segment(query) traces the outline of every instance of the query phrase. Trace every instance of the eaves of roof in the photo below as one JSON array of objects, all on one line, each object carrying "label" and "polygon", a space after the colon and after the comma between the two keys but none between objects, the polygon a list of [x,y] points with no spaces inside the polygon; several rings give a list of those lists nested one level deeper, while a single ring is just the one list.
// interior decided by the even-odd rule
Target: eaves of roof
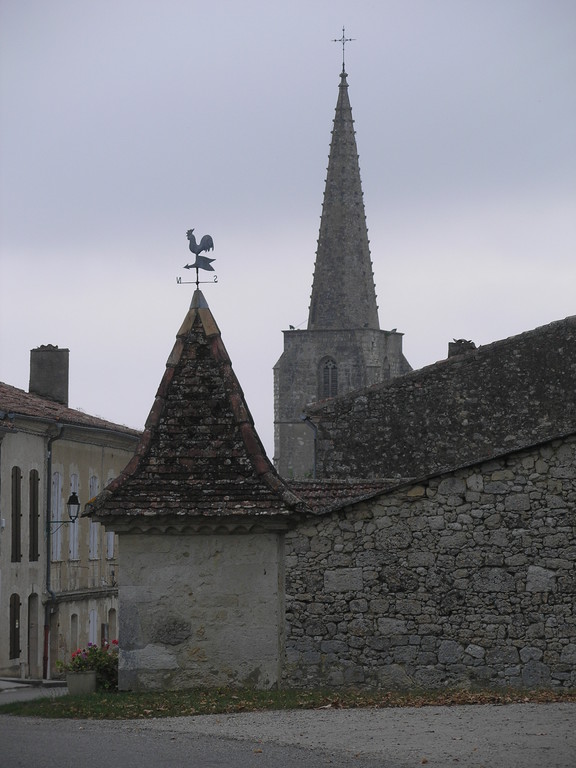
[{"label": "eaves of roof", "polygon": [[70,408],[60,403],[29,393],[0,381],[0,424],[11,431],[15,429],[14,422],[19,419],[39,422],[47,425],[54,424],[103,430],[120,434],[128,438],[137,439],[141,433],[137,430],[114,423],[98,417],[92,416],[82,411]]}]

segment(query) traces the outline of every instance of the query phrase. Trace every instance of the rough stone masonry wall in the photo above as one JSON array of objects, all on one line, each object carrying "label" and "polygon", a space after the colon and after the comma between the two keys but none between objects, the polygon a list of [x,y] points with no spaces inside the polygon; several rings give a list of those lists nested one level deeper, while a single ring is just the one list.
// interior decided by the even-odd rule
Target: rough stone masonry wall
[{"label": "rough stone masonry wall", "polygon": [[576,686],[576,446],[573,438],[428,480],[390,493],[341,513],[306,520],[286,537],[286,656],[283,681],[285,685],[357,685],[390,687],[491,686]]},{"label": "rough stone masonry wall", "polygon": [[416,478],[486,460],[576,431],[576,316],[456,356],[363,391],[347,395],[310,408],[310,415],[317,428],[316,477],[353,478],[380,477]]}]

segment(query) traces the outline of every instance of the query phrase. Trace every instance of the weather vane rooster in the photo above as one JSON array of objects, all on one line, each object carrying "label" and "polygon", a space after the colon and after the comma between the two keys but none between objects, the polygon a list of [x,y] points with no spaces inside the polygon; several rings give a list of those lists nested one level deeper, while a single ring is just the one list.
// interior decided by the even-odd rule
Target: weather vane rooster
[{"label": "weather vane rooster", "polygon": [[210,264],[216,259],[214,259],[199,255],[204,251],[208,252],[214,249],[213,238],[209,235],[204,235],[198,244],[194,235],[194,229],[189,229],[186,234],[189,241],[189,248],[192,253],[194,253],[196,258],[194,263],[185,265],[184,268],[189,269],[193,268],[214,271],[214,269]]}]

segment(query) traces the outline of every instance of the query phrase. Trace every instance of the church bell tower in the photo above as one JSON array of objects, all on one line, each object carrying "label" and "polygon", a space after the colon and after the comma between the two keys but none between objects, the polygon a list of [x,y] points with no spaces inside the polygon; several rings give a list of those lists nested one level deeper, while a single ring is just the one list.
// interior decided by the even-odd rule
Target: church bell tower
[{"label": "church bell tower", "polygon": [[284,350],[274,369],[275,465],[283,477],[302,479],[315,476],[315,435],[313,426],[302,418],[306,406],[387,380],[412,370],[402,352],[402,333],[380,329],[353,120],[348,93],[347,73],[342,68],[330,148],[307,329],[284,331]]}]

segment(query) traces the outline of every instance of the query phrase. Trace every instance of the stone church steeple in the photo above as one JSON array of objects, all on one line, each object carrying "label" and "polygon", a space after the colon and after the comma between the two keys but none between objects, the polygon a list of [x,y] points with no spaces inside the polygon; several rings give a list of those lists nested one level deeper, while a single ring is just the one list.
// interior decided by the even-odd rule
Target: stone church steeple
[{"label": "stone church steeple", "polygon": [[412,370],[402,352],[402,333],[380,330],[354,126],[348,92],[347,74],[342,67],[328,165],[307,329],[284,331],[284,350],[274,369],[275,465],[282,476],[289,478],[315,477],[316,450],[314,429],[302,417],[306,406],[387,380]]},{"label": "stone church steeple", "polygon": [[369,245],[353,119],[348,93],[347,74],[342,70],[331,142],[308,323],[308,330],[363,328],[379,329],[378,311]]}]

